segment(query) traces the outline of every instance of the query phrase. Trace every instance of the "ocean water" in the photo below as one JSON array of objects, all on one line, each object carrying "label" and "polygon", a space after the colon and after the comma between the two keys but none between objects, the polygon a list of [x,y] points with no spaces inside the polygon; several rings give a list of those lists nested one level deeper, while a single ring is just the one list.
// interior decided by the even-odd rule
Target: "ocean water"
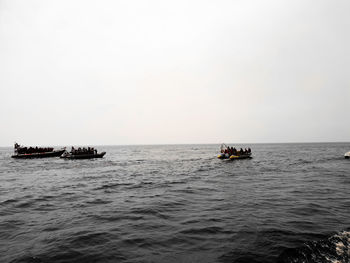
[{"label": "ocean water", "polygon": [[96,147],[100,151],[108,152],[103,159],[87,160],[65,160],[57,158],[22,160],[11,159],[12,148],[0,148],[0,262],[334,262],[350,262],[350,161],[343,158],[344,153],[350,150],[350,143],[329,143],[325,144],[260,144],[242,145],[253,149],[253,159],[229,161],[216,159],[219,145],[112,146]]}]

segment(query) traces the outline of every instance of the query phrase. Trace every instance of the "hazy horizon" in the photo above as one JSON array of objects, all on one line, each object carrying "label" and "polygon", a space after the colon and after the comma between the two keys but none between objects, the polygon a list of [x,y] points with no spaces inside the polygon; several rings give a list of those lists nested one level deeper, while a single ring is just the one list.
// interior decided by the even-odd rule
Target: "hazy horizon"
[{"label": "hazy horizon", "polygon": [[[247,148],[251,145],[262,144],[339,144],[343,143],[347,144],[350,143],[350,141],[332,141],[334,142],[328,141],[330,142],[234,142],[202,143],[177,143],[171,144],[173,143],[157,144],[104,144],[98,145],[98,144],[66,145],[29,145],[21,144],[19,145],[28,147],[32,146],[45,147],[45,146],[60,147],[70,147],[72,146],[77,147],[75,146],[82,147],[86,146],[101,147],[105,147],[105,146],[109,147],[130,146],[153,146],[182,145],[217,145],[218,147],[223,143],[229,146],[242,145],[246,145]],[[8,145],[6,146],[0,146],[0,148],[13,148],[13,145],[10,146]]]},{"label": "hazy horizon", "polygon": [[135,0],[125,2],[103,1],[17,1],[0,0],[0,121],[1,125],[0,146],[9,147],[15,142],[25,145],[147,145],[170,144],[212,144],[224,142],[262,143],[350,142],[350,122],[346,114],[350,99],[350,1],[316,1],[180,1],[172,2]]}]

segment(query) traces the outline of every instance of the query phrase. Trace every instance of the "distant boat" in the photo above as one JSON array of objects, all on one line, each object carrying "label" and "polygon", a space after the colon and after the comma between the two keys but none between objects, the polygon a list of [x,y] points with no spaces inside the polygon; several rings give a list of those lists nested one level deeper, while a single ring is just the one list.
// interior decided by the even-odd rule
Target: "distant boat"
[{"label": "distant boat", "polygon": [[61,156],[65,151],[65,149],[55,150],[51,147],[44,147],[46,148],[38,147],[28,147],[20,146],[19,144],[15,143],[14,148],[14,152],[15,154],[11,156],[12,158],[23,159],[40,158],[57,157]]},{"label": "distant boat", "polygon": [[220,152],[221,152],[217,157],[217,158],[222,159],[236,160],[237,159],[246,159],[251,158],[251,153],[249,149],[249,152],[244,152],[236,151],[236,154],[229,153],[231,152],[227,150],[230,149],[224,144],[222,144],[220,148]]},{"label": "distant boat", "polygon": [[350,157],[350,151],[346,153],[345,153],[344,157],[347,159],[349,159]]},{"label": "distant boat", "polygon": [[65,151],[60,157],[60,158],[69,159],[87,159],[98,158],[102,158],[106,153],[107,152],[95,153],[85,153],[73,154],[69,152]]},{"label": "distant boat", "polygon": [[12,158],[23,159],[40,158],[57,157],[61,156],[65,151],[64,148],[63,150],[59,150],[47,152],[36,153],[20,154],[15,154],[11,156]]}]

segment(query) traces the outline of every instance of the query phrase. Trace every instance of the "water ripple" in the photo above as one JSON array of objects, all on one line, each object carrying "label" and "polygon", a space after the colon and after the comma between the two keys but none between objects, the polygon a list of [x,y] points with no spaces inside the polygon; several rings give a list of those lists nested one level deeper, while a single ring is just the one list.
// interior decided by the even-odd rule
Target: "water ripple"
[{"label": "water ripple", "polygon": [[202,262],[279,262],[284,263],[297,262],[349,262],[350,190],[350,162],[342,158],[342,154],[350,150],[350,144],[263,144],[249,145],[253,150],[253,159],[247,160],[225,161],[215,158],[218,146],[214,145],[113,146],[99,147],[108,154],[100,160],[63,160],[58,158],[37,160],[14,160],[10,158],[11,149],[0,147],[0,262]]}]

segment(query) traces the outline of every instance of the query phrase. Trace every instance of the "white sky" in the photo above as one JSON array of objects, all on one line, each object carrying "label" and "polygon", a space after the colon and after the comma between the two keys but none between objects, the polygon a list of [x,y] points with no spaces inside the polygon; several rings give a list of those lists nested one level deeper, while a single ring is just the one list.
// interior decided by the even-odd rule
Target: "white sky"
[{"label": "white sky", "polygon": [[349,116],[350,86],[350,1],[332,0],[248,1],[188,1],[84,1],[28,1],[0,0],[0,145],[9,146],[15,141],[28,145],[73,145],[128,144],[266,142],[350,141],[350,120]]}]

